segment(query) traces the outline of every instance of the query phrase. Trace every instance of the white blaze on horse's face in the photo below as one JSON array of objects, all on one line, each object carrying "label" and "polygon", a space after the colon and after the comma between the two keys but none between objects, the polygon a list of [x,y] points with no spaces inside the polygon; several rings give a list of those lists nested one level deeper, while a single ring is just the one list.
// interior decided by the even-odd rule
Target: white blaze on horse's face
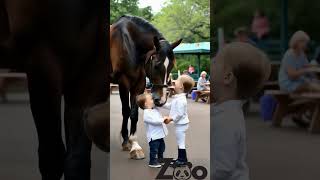
[{"label": "white blaze on horse's face", "polygon": [[[162,84],[167,85],[167,74],[168,72],[169,60],[167,56],[164,62],[165,69],[164,82],[164,83]],[[165,86],[163,89],[163,93],[161,99],[161,101],[165,102],[166,100],[167,93],[167,89]]]}]

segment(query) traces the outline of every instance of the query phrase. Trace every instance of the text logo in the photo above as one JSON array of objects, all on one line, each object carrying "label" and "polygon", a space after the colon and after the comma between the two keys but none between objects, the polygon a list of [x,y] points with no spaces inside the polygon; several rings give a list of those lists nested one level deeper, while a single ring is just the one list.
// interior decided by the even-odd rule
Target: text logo
[{"label": "text logo", "polygon": [[202,166],[197,166],[193,167],[192,163],[188,162],[186,165],[182,166],[177,166],[173,165],[172,167],[174,168],[173,173],[172,175],[166,175],[165,173],[169,167],[171,162],[174,159],[172,158],[164,158],[164,163],[165,163],[162,167],[156,178],[157,179],[167,179],[167,180],[171,179],[182,180],[187,180],[191,178],[192,177],[199,180],[204,179],[206,178],[208,173],[206,168]]}]

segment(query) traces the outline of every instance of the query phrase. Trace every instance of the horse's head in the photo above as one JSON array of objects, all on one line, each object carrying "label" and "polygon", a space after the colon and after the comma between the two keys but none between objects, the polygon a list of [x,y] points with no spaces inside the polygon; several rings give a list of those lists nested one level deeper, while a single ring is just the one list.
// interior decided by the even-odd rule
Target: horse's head
[{"label": "horse's head", "polygon": [[181,43],[182,39],[179,40],[171,44],[166,40],[162,39],[159,40],[156,36],[154,39],[154,43],[155,49],[149,52],[148,51],[146,62],[146,72],[147,76],[150,80],[151,85],[152,83],[152,88],[151,90],[154,100],[156,106],[161,106],[165,104],[167,99],[167,87],[169,74],[173,68],[175,63],[175,59],[174,55],[173,50],[176,47]]}]

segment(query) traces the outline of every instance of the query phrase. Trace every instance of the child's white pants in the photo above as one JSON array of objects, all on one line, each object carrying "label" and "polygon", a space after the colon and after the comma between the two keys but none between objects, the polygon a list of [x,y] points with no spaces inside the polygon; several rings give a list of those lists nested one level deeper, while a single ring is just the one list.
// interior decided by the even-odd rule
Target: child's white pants
[{"label": "child's white pants", "polygon": [[186,149],[185,144],[185,138],[186,130],[188,129],[189,125],[190,124],[175,124],[176,142],[177,140],[178,148],[181,149]]}]

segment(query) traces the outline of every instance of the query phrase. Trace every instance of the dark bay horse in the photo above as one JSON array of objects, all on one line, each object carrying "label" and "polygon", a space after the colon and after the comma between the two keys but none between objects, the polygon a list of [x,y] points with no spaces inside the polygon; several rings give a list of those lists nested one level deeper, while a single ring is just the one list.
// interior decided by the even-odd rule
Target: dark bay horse
[{"label": "dark bay horse", "polygon": [[[119,84],[119,89],[122,106],[122,111],[123,119],[121,133],[123,140],[122,146],[124,150],[130,150],[130,156],[134,159],[140,159],[144,158],[144,154],[135,137],[138,119],[138,107],[136,103],[136,96],[144,92],[146,83],[146,75],[152,84],[152,90],[153,97],[157,106],[162,106],[166,101],[167,95],[166,91],[169,74],[173,67],[175,60],[173,52],[173,49],[181,43],[181,39],[171,44],[167,41],[159,31],[155,27],[145,20],[139,17],[125,15],[119,18],[117,22],[112,25],[110,31],[110,47],[112,70],[112,77],[113,81]],[[131,120],[130,139],[128,133],[128,122],[129,116]]]},{"label": "dark bay horse", "polygon": [[[84,130],[83,112],[93,106],[107,101],[106,91],[108,82],[107,75],[107,46],[108,38],[106,28],[108,23],[106,14],[108,10],[104,0],[91,1],[87,0],[0,0],[0,68],[8,68],[19,69],[27,73],[28,84],[31,108],[38,136],[39,148],[38,146],[39,167],[43,180],[59,180],[64,173],[64,180],[90,180],[90,154],[92,144]],[[62,97],[64,101],[64,119],[66,144],[63,143],[61,124],[61,111]],[[107,151],[107,143],[100,143],[100,148]],[[108,130],[106,121],[104,130]]]}]

